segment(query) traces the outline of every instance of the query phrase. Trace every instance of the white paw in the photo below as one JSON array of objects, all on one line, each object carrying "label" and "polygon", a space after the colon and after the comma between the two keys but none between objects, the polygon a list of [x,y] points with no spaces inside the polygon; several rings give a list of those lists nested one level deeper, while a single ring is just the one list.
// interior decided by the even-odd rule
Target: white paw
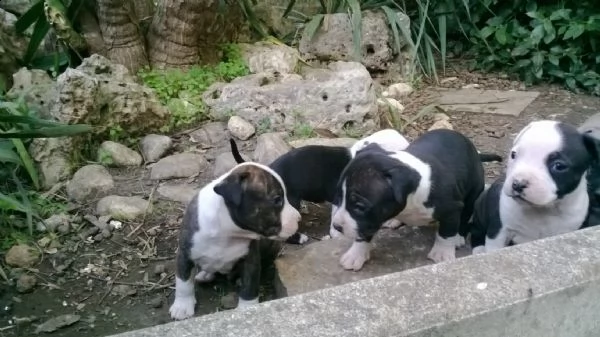
[{"label": "white paw", "polygon": [[455,260],[456,256],[455,257],[456,243],[456,237],[452,237],[445,239],[438,235],[437,233],[435,242],[427,257],[437,263],[447,261]]},{"label": "white paw", "polygon": [[481,245],[483,246],[478,246],[473,248],[472,251],[472,255],[476,255],[486,253],[485,246]]},{"label": "white paw", "polygon": [[455,238],[455,244],[457,248],[458,248],[462,247],[466,245],[466,242],[464,237],[460,235],[457,235]]},{"label": "white paw", "polygon": [[169,310],[171,318],[175,320],[181,320],[189,318],[194,315],[194,310],[196,299],[192,296],[185,297],[176,297],[174,302]]},{"label": "white paw", "polygon": [[357,271],[361,269],[366,261],[368,261],[370,257],[370,248],[369,243],[363,242],[354,242],[347,252],[340,258],[340,263],[344,269]]},{"label": "white paw", "polygon": [[396,219],[393,218],[383,223],[382,227],[384,228],[395,229],[399,228],[402,224],[402,222]]},{"label": "white paw", "polygon": [[258,304],[259,303],[259,299],[258,298],[250,300],[245,300],[241,298],[238,299],[238,304],[236,308],[236,310],[243,310]]},{"label": "white paw", "polygon": [[197,282],[204,283],[210,282],[214,280],[215,276],[215,274],[213,273],[209,273],[205,271],[200,271],[197,275],[196,273],[195,279]]},{"label": "white paw", "polygon": [[303,234],[299,234],[300,237],[298,241],[299,244],[303,244],[309,241],[309,237],[307,235]]}]

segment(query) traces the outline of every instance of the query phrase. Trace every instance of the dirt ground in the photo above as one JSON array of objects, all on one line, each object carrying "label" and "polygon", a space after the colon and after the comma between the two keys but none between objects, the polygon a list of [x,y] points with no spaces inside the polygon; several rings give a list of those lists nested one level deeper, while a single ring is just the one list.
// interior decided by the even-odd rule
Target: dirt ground
[{"label": "dirt ground", "polygon": [[[32,293],[20,294],[13,288],[0,283],[0,336],[32,336],[36,326],[50,318],[65,314],[76,314],[81,317],[77,323],[54,332],[53,336],[75,337],[80,336],[103,336],[169,322],[168,308],[173,299],[174,261],[179,222],[184,208],[183,204],[158,200],[154,197],[155,183],[149,179],[149,170],[141,168],[134,170],[115,170],[111,172],[119,189],[116,194],[150,196],[154,198],[155,208],[142,223],[124,223],[121,230],[113,232],[113,236],[98,243],[88,243],[76,233],[60,238],[65,248],[53,255],[45,254],[41,264],[29,272],[37,277],[38,285]],[[531,120],[551,118],[578,124],[595,112],[600,103],[600,98],[570,93],[556,87],[544,86],[527,89],[540,91],[541,95],[518,117],[461,113],[450,115],[452,126],[472,139],[480,151],[505,153],[514,134]],[[225,280],[218,280],[210,284],[197,286],[197,315],[213,313],[229,306],[234,287]],[[328,233],[329,205],[309,205],[303,215],[301,230],[316,241]],[[487,89],[523,89],[520,83],[498,78],[497,74],[488,76],[471,73],[455,74],[459,79],[446,83],[445,87],[459,87],[469,83],[477,83]],[[406,100],[406,114],[416,114],[436,93],[425,86]],[[425,118],[404,131],[410,139],[426,130],[431,121]],[[489,182],[502,170],[501,164],[485,164]],[[183,181],[199,187],[209,180],[212,170],[205,175]],[[185,133],[174,139],[180,150],[190,146]],[[253,146],[253,140],[241,145],[247,154]],[[272,293],[267,287],[263,293],[263,300],[271,299]],[[214,149],[207,152],[208,159],[217,154]],[[108,276],[114,283],[106,282]]]}]

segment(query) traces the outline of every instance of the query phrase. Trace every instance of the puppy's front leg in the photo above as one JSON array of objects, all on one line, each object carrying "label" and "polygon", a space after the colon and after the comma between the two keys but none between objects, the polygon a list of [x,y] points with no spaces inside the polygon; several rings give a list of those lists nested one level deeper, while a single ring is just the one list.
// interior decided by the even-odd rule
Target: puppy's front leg
[{"label": "puppy's front leg", "polygon": [[427,257],[437,263],[444,261],[454,260],[456,247],[464,243],[464,238],[461,237],[458,232],[460,221],[460,212],[456,212],[440,217],[443,219],[439,221],[439,227],[434,244]]},{"label": "puppy's front leg", "polygon": [[192,261],[189,258],[187,253],[180,247],[180,248],[177,254],[176,263],[176,274],[175,297],[174,303],[172,305],[169,310],[170,314],[173,319],[180,320],[192,317],[194,313],[196,301],[194,287],[194,279],[191,272],[194,265]]},{"label": "puppy's front leg", "polygon": [[238,298],[238,304],[237,309],[243,309],[259,303],[259,294],[261,270],[261,259],[260,244],[259,240],[252,240],[249,247],[249,251],[242,264],[241,281],[241,285]]},{"label": "puppy's front leg", "polygon": [[365,241],[361,239],[356,239],[346,253],[340,258],[340,263],[344,269],[357,271],[361,269],[366,261],[370,260],[370,251],[371,247],[370,242]]},{"label": "puppy's front leg", "polygon": [[509,242],[508,235],[508,234],[505,228],[502,228],[495,237],[491,238],[490,237],[486,235],[485,240],[485,253],[490,252],[506,247],[508,242]]}]

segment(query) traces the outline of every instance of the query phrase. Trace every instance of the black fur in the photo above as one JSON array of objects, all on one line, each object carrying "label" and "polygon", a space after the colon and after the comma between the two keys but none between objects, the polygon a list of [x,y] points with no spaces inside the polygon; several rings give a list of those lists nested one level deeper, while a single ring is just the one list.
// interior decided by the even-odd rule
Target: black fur
[{"label": "black fur", "polygon": [[502,227],[499,208],[499,204],[500,196],[505,178],[505,174],[500,176],[493,182],[489,189],[481,193],[475,204],[472,221],[470,226],[471,232],[471,244],[472,248],[485,245],[485,237],[496,238]]}]

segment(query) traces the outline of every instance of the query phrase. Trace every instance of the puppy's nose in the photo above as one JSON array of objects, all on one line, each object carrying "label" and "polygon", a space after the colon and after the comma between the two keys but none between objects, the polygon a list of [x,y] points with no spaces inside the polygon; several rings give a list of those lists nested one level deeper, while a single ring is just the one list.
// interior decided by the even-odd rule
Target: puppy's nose
[{"label": "puppy's nose", "polygon": [[528,182],[526,180],[522,180],[515,179],[512,183],[512,187],[513,191],[518,193],[522,193],[524,189],[528,186]]},{"label": "puppy's nose", "polygon": [[334,224],[333,227],[336,230],[341,233],[343,233],[343,228],[342,226],[338,224]]}]

